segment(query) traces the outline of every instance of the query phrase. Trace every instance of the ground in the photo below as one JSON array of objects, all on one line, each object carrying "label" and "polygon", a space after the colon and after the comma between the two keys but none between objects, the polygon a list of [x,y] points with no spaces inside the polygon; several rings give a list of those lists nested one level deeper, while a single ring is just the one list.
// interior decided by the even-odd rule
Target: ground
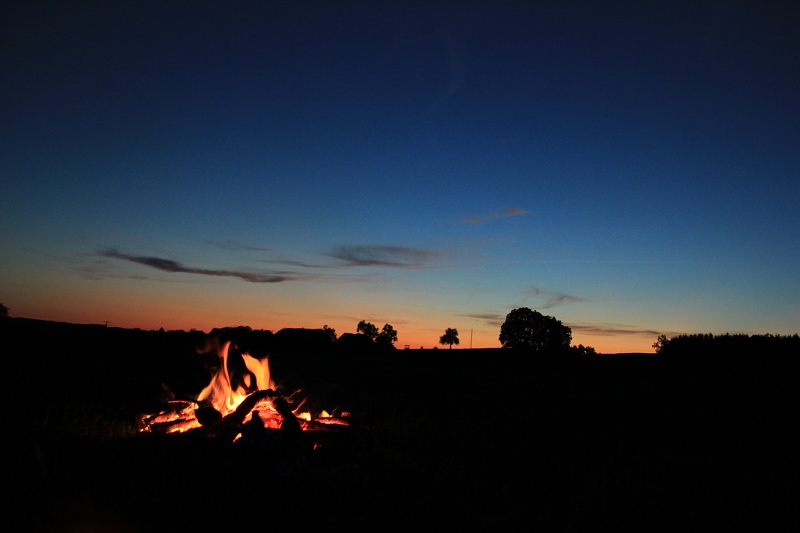
[{"label": "ground", "polygon": [[[303,386],[313,402],[342,405],[352,412],[353,424],[349,430],[316,436],[319,448],[306,457],[289,456],[272,448],[136,433],[132,425],[136,412],[158,405],[158,380],[171,379],[190,387],[204,376],[186,345],[140,332],[89,330],[36,332],[6,329],[14,357],[8,375],[16,384],[6,423],[12,446],[9,465],[14,487],[10,518],[18,530],[41,531],[213,531],[221,528],[350,531],[356,530],[407,531],[409,527],[464,529],[575,531],[627,527],[640,531],[711,530],[746,524],[769,530],[800,525],[793,497],[798,493],[798,471],[792,460],[799,443],[791,430],[799,415],[791,364],[781,371],[689,369],[652,356],[559,360],[536,358],[505,350],[406,350],[377,354],[295,354],[283,378]],[[182,382],[179,362],[189,362]]]}]

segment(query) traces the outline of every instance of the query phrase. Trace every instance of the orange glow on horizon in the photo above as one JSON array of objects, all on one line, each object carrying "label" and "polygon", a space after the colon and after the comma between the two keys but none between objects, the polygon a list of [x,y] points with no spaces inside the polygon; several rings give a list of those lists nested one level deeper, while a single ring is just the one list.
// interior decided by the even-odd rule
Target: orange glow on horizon
[{"label": "orange glow on horizon", "polygon": [[[363,316],[359,315],[360,303],[354,302],[320,303],[320,311],[314,315],[296,301],[285,304],[276,300],[270,302],[270,307],[281,311],[265,310],[263,300],[247,295],[220,300],[207,293],[204,287],[191,286],[193,292],[163,293],[160,300],[121,288],[112,292],[115,301],[124,301],[126,305],[111,305],[107,303],[109,296],[108,292],[87,290],[81,293],[81,298],[69,299],[37,298],[27,307],[20,305],[11,306],[11,316],[83,324],[98,324],[129,329],[198,331],[209,332],[215,328],[247,326],[255,330],[268,330],[274,333],[284,328],[321,328],[326,325],[334,329],[337,335],[355,332],[359,320],[364,319],[381,328],[385,322],[390,324],[399,332],[395,347],[401,350],[407,346],[411,349],[450,349],[449,345],[441,345],[438,340],[448,327],[455,327],[459,333],[459,345],[453,345],[452,349],[487,348],[499,348],[499,325],[491,325],[482,320],[458,318],[452,321],[435,314],[416,314],[411,321],[407,316],[402,316],[403,310],[375,310]],[[572,344],[592,347],[600,354],[640,352],[653,353],[652,345],[657,338],[642,334],[589,334],[573,329]]]},{"label": "orange glow on horizon", "polygon": [[[119,314],[114,312],[101,314],[84,312],[62,313],[12,313],[12,316],[21,316],[43,320],[81,324],[96,324],[127,329],[185,331],[195,330],[207,333],[214,329],[228,327],[247,326],[255,330],[268,330],[274,333],[285,328],[321,328],[324,324],[333,328],[338,336],[344,333],[356,333],[357,322],[350,324],[309,320],[293,322],[283,317],[272,322],[267,318],[251,322],[221,319],[217,317],[211,319],[203,313],[194,318],[183,313],[157,315],[153,313],[139,319],[121,315],[126,310],[122,309]],[[627,353],[653,353],[652,343],[656,340],[643,335],[577,335],[573,332],[572,344],[592,347],[600,354]],[[443,325],[438,329],[427,325],[415,328],[411,323],[394,327],[398,332],[398,339],[394,346],[402,351],[407,345],[409,349],[450,349],[449,345],[439,344],[439,338],[448,326]],[[452,346],[452,350],[496,348],[500,348],[499,331],[493,331],[489,328],[470,329],[457,328],[459,332],[459,344]],[[109,318],[101,320],[96,316],[104,316]]]}]

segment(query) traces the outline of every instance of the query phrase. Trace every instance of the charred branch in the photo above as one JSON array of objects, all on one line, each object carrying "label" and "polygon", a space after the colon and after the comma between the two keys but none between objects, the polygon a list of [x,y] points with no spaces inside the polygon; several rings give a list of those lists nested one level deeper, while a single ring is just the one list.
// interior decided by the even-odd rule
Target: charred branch
[{"label": "charred branch", "polygon": [[241,426],[247,416],[262,400],[280,397],[280,393],[271,389],[266,389],[254,392],[247,396],[233,412],[221,418],[220,420],[209,426],[204,426],[198,429],[206,429],[206,435],[210,438],[224,438],[232,441],[241,430]]}]

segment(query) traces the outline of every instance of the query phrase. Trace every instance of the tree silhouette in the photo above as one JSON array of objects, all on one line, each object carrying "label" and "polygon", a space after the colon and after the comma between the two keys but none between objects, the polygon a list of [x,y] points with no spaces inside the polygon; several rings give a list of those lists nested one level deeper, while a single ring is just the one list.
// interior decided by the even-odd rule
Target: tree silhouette
[{"label": "tree silhouette", "polygon": [[373,324],[362,319],[357,326],[357,332],[363,334],[371,340],[375,341],[378,336],[378,331],[377,327]]},{"label": "tree silhouette", "polygon": [[504,348],[519,348],[530,349],[536,352],[551,351],[561,351],[570,347],[571,339],[571,329],[552,316],[547,316],[525,307],[512,310],[506,317],[505,321],[502,325],[499,340]]},{"label": "tree silhouette", "polygon": [[391,325],[387,323],[383,327],[380,333],[376,337],[376,341],[383,346],[393,346],[393,343],[397,341],[397,332]]},{"label": "tree silhouette", "polygon": [[0,318],[7,318],[11,315],[9,315],[9,310],[4,304],[0,304]]},{"label": "tree silhouette", "polygon": [[445,344],[449,344],[451,350],[453,344],[459,345],[458,331],[454,328],[447,328],[444,333],[440,338],[439,343],[443,345]]},{"label": "tree silhouette", "polygon": [[669,340],[666,335],[663,334],[658,336],[657,340],[652,345],[656,352],[657,353],[661,353],[663,349],[667,346]]},{"label": "tree silhouette", "polygon": [[581,343],[579,345],[570,347],[573,354],[584,356],[585,355],[598,355],[596,351],[593,347],[589,346],[584,347]]},{"label": "tree silhouette", "polygon": [[334,343],[337,339],[336,333],[335,329],[330,327],[326,324],[322,328],[325,333],[330,339]]}]

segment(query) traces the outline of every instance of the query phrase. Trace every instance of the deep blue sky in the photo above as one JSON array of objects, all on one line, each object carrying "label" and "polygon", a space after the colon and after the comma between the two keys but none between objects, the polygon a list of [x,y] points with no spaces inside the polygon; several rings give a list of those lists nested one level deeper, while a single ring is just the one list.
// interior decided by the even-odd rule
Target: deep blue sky
[{"label": "deep blue sky", "polygon": [[522,305],[556,317],[573,328],[573,341],[605,351],[647,351],[660,333],[728,332],[793,334],[800,330],[800,40],[798,8],[788,2],[613,2],[554,2],[519,8],[520,2],[172,2],[77,2],[2,2],[0,301],[16,316],[150,328],[182,329],[245,325],[261,329],[329,326],[352,333],[361,318],[399,330],[398,345],[435,347],[446,327],[458,328],[462,346],[497,347],[500,324],[509,311]]}]

